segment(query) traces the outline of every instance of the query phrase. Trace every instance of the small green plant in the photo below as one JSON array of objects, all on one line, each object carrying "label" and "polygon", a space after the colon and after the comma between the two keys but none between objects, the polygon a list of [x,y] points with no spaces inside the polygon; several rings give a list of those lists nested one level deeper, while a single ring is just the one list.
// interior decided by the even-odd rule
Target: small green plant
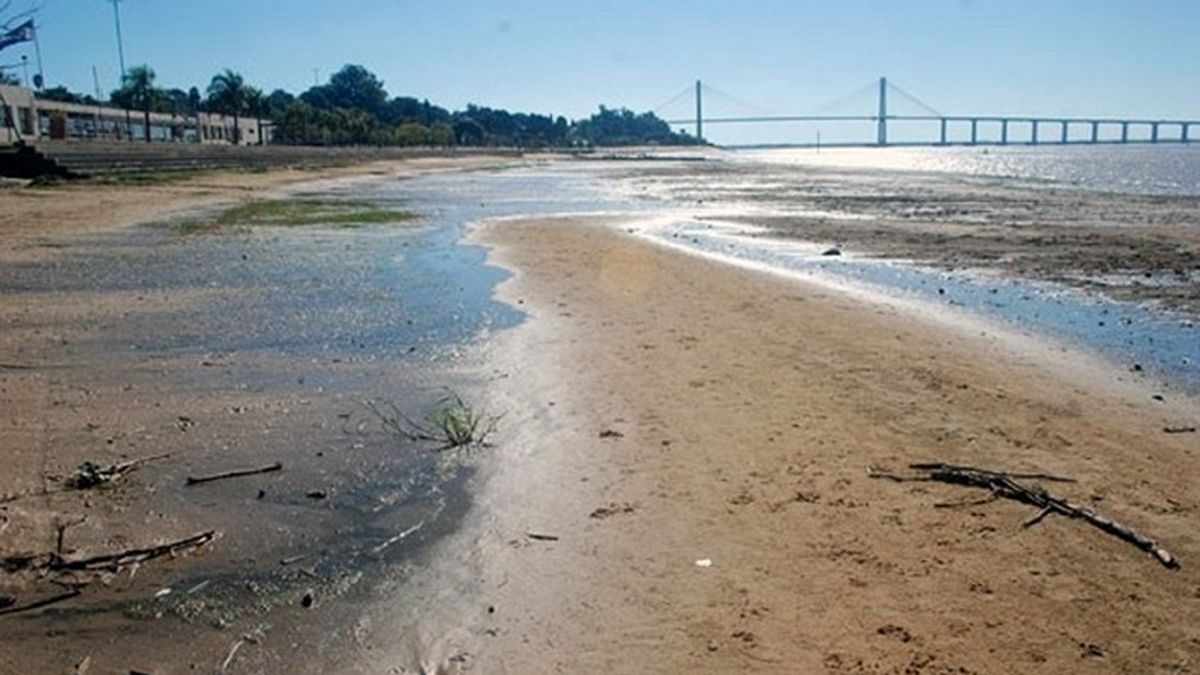
[{"label": "small green plant", "polygon": [[424,422],[417,422],[408,417],[392,402],[365,401],[365,406],[378,418],[385,429],[410,440],[438,443],[437,451],[463,447],[485,447],[489,445],[487,439],[496,429],[500,416],[488,414],[469,405],[455,392],[448,390],[446,394],[424,418]]},{"label": "small green plant", "polygon": [[85,461],[78,468],[75,474],[68,478],[67,486],[73,489],[84,490],[111,482],[118,474],[114,467],[104,467],[91,461]]}]

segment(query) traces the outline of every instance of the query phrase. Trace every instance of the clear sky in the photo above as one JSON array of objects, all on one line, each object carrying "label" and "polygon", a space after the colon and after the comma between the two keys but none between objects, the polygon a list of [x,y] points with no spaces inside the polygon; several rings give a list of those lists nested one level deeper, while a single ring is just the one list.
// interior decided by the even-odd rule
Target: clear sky
[{"label": "clear sky", "polygon": [[[591,113],[600,103],[643,110],[656,108],[697,78],[753,106],[741,106],[714,94],[705,106],[713,114],[811,112],[883,74],[945,113],[1200,117],[1200,3],[1196,0],[671,0],[124,0],[121,5],[127,65],[149,63],[164,86],[204,86],[218,69],[232,67],[261,88],[301,91],[346,63],[361,63],[379,75],[390,93],[417,96],[451,108],[477,104],[579,117]],[[118,83],[118,65],[111,4],[106,0],[38,0],[42,55],[48,83],[91,93],[93,64],[105,93]],[[870,111],[872,100],[866,93],[838,108],[838,112]],[[754,132],[712,128],[710,135],[725,134],[724,140],[754,140]],[[12,63],[33,49],[20,46],[0,52],[0,63]],[[689,115],[689,98],[662,111],[667,118]],[[32,0],[14,0],[14,9],[28,6]]]}]

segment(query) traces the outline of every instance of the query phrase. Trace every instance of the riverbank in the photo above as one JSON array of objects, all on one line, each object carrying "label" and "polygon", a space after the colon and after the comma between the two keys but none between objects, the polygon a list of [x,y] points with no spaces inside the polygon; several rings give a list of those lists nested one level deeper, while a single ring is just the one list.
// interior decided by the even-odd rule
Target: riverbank
[{"label": "riverbank", "polygon": [[[532,317],[500,342],[498,395],[510,412],[499,444],[502,456],[481,500],[488,515],[474,528],[477,608],[458,641],[443,648],[487,672],[1124,672],[1185,669],[1200,656],[1197,560],[1200,542],[1191,524],[1198,473],[1193,434],[1168,434],[1163,429],[1200,420],[1195,400],[1151,398],[1156,392],[1122,381],[1114,367],[1037,344],[934,325],[808,284],[726,266],[621,234],[619,225],[561,219],[498,222],[480,229],[478,239],[495,247],[493,260],[516,273],[500,294]],[[1047,487],[1153,536],[1182,559],[1183,570],[1171,573],[1141,551],[1083,524],[1053,517],[1024,530],[1031,509],[1008,501],[946,509],[934,505],[979,497],[976,491],[936,484],[899,484],[867,478],[868,464],[900,469],[920,460],[1067,475],[1078,481]]]},{"label": "riverbank", "polygon": [[[655,235],[649,222],[705,209],[686,200],[630,200],[621,177],[665,170],[618,161],[545,163],[510,171],[454,172],[496,166],[486,157],[476,164],[368,166],[317,174],[236,174],[145,186],[68,186],[0,194],[14,210],[0,239],[2,444],[8,466],[0,492],[36,495],[0,505],[2,554],[55,551],[60,527],[67,559],[167,541],[215,528],[225,536],[202,551],[89,577],[84,597],[6,618],[0,672],[67,670],[85,660],[101,670],[269,672],[730,672],[1048,672],[1183,669],[1198,656],[1194,515],[1195,431],[1198,403],[1148,377],[1036,337],[1014,335],[953,305],[932,322],[909,306],[715,261]],[[937,509],[978,493],[945,485],[870,480],[869,463],[897,470],[922,459],[1066,475],[1079,481],[1047,487],[1158,539],[1183,562],[1180,573],[1162,569],[1150,556],[1081,523],[1053,517],[1026,531],[1030,509],[1010,502]],[[382,432],[361,401],[390,399],[418,418],[448,386],[459,388],[488,415],[503,415],[492,445],[459,457],[431,454]],[[279,196],[395,212],[397,222],[365,227],[184,227],[243,202]],[[89,459],[103,465],[163,455],[111,489],[43,494]],[[20,605],[57,594],[57,586],[25,569],[0,588]],[[189,487],[186,478],[277,463],[283,470]],[[722,168],[690,161],[668,171],[706,181]],[[481,223],[472,245],[459,241],[468,223]]]},{"label": "riverbank", "polygon": [[499,156],[478,155],[459,157],[434,157],[310,169],[283,169],[264,171],[216,171],[185,174],[147,174],[144,182],[70,182],[38,187],[19,181],[9,181],[0,191],[0,253],[5,261],[22,260],[22,256],[35,256],[37,248],[55,248],[53,238],[58,235],[77,236],[124,229],[133,224],[155,222],[196,211],[234,205],[247,200],[280,194],[290,186],[335,183],[375,176],[379,178],[413,176],[438,171],[483,169],[520,163],[521,159]]}]

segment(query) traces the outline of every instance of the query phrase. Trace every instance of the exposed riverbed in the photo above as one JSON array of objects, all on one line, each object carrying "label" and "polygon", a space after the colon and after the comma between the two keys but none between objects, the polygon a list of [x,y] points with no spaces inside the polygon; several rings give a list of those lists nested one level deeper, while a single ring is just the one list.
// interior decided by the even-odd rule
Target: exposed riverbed
[{"label": "exposed riverbed", "polygon": [[[608,214],[605,227],[689,252],[809,281],[954,320],[965,319],[1113,359],[1120,377],[1197,391],[1200,381],[1197,329],[1200,239],[1195,197],[1116,195],[944,174],[753,164],[715,155],[705,162],[567,162],[409,177],[385,175],[292,188],[286,197],[361,202],[417,217],[364,227],[236,227],[190,234],[178,225],[209,213],[195,210],[109,232],[62,232],[33,239],[27,255],[9,256],[0,267],[0,396],[8,413],[0,436],[12,468],[0,491],[31,494],[54,486],[86,459],[106,463],[170,453],[109,491],[52,493],[1,504],[0,554],[54,549],[56,525],[83,514],[63,535],[67,557],[141,546],[214,528],[224,535],[200,557],[187,556],[90,582],[80,596],[39,611],[4,617],[6,641],[46,668],[65,669],[90,656],[103,669],[219,667],[239,640],[238,667],[321,672],[355,644],[357,616],[384,585],[395,602],[417,607],[445,596],[446,589],[404,585],[417,571],[437,563],[436,545],[457,529],[487,473],[488,449],[440,454],[384,431],[363,401],[389,401],[418,418],[450,388],[485,407],[498,372],[487,356],[492,337],[523,322],[522,307],[492,298],[507,273],[485,264],[486,249],[463,241],[473,223],[539,215]],[[17,574],[0,586],[20,604],[53,596],[57,588],[33,574]],[[186,488],[186,477],[273,462],[285,465],[278,472]]]}]

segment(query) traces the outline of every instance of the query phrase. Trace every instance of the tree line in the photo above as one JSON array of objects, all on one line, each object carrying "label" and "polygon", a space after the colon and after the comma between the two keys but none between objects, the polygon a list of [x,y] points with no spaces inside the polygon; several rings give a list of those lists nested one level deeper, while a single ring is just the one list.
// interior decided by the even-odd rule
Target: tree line
[{"label": "tree line", "polygon": [[[324,82],[296,95],[278,88],[268,94],[247,82],[240,73],[227,69],[213,76],[203,93],[195,86],[187,90],[158,87],[154,70],[146,65],[131,67],[123,76],[121,86],[110,94],[108,103],[142,113],[148,141],[151,112],[185,115],[207,112],[226,114],[234,119],[235,135],[240,137],[240,125],[244,119],[269,120],[274,126],[273,143],[304,145],[373,145],[554,147],[629,145],[683,145],[696,143],[693,136],[672,131],[668,124],[652,113],[636,113],[624,108],[612,109],[601,105],[597,113],[580,120],[569,120],[565,117],[503,110],[471,104],[464,110],[453,112],[424,100],[405,96],[390,96],[377,76],[361,65],[346,65]],[[101,102],[60,86],[41,90],[39,98],[94,105]]]}]

